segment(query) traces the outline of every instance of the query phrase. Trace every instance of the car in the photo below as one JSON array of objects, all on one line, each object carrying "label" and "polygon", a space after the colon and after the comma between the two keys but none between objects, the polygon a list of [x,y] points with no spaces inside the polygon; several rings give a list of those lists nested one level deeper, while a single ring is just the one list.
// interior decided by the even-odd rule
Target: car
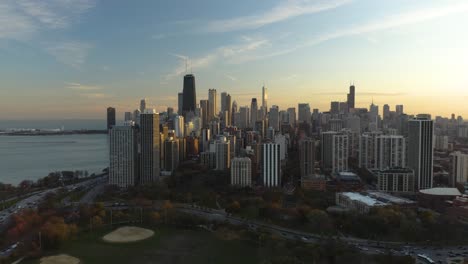
[{"label": "car", "polygon": [[308,241],[308,238],[303,236],[303,237],[300,238],[304,241]]}]

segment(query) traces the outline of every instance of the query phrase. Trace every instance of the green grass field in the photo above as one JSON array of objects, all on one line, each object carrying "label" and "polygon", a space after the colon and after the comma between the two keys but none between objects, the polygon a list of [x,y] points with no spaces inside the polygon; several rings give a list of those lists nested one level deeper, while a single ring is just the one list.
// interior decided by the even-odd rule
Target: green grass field
[{"label": "green grass field", "polygon": [[[155,236],[146,240],[134,243],[122,244],[111,244],[105,242],[100,238],[112,230],[101,231],[93,233],[81,233],[78,238],[63,245],[60,250],[53,252],[48,252],[47,255],[66,254],[79,258],[84,264],[103,263],[119,264],[124,263],[191,263],[196,264],[219,263],[236,264],[241,263],[245,264],[254,263],[259,263],[257,250],[257,246],[251,242],[247,241],[235,240],[230,241],[219,239],[211,233],[205,231],[191,230],[182,230],[165,228],[160,230],[156,229]],[[21,263],[39,263],[39,260],[29,260]]]}]

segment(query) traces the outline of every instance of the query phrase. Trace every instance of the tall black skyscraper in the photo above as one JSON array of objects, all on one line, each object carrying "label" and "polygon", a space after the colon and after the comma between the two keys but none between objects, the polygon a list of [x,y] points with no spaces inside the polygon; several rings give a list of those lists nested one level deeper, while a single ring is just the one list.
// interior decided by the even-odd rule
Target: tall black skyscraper
[{"label": "tall black skyscraper", "polygon": [[183,104],[182,111],[183,115],[185,115],[185,113],[190,112],[190,111],[195,112],[196,106],[196,93],[195,82],[195,78],[193,74],[188,74],[184,76],[183,91]]},{"label": "tall black skyscraper", "polygon": [[350,109],[355,108],[355,88],[354,84],[352,84],[349,89],[349,92],[347,96],[347,100],[348,108]]},{"label": "tall black skyscraper", "polygon": [[116,121],[116,112],[115,108],[111,107],[108,107],[107,110],[107,129],[110,130],[114,125],[115,127]]}]

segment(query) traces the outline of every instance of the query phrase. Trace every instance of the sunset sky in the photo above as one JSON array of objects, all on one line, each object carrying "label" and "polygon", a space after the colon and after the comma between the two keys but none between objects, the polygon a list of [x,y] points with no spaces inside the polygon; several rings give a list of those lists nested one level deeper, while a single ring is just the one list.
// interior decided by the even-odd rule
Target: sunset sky
[{"label": "sunset sky", "polygon": [[105,118],[105,107],[115,106],[119,114],[136,109],[141,98],[147,97],[148,105],[162,111],[169,106],[177,107],[177,93],[181,91],[186,59],[196,77],[197,99],[207,99],[208,89],[215,88],[219,93],[226,91],[241,105],[247,105],[252,97],[260,98],[263,82],[269,89],[269,105],[277,104],[283,109],[305,102],[322,111],[328,111],[330,100],[345,101],[350,81],[356,84],[356,103],[358,107],[368,107],[372,100],[381,107],[387,102],[393,110],[395,104],[404,104],[406,112],[449,116],[451,112],[468,118],[468,1],[444,0],[363,0],[231,1],[209,0],[192,1],[118,0],[107,1],[89,0],[1,0],[0,5],[0,120],[21,119]]}]

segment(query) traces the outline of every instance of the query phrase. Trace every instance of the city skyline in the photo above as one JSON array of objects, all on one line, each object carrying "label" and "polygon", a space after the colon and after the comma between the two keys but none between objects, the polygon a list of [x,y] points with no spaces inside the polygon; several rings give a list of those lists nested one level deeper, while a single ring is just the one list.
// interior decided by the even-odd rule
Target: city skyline
[{"label": "city skyline", "polygon": [[[216,89],[218,94],[226,91],[239,106],[250,105],[251,98],[262,99],[261,89],[264,84],[268,89],[268,105],[277,105],[282,109],[297,107],[297,103],[309,103],[311,108],[328,111],[330,101],[345,101],[350,82],[356,85],[356,107],[369,107],[372,101],[379,106],[403,104],[408,114],[428,113],[433,116],[468,115],[466,106],[468,78],[464,72],[468,65],[468,37],[464,33],[464,25],[468,24],[468,3],[461,1],[382,1],[377,4],[371,1],[346,0],[326,1],[279,1],[258,3],[202,2],[193,3],[141,1],[137,7],[124,1],[113,1],[112,4],[91,0],[64,2],[51,0],[38,3],[33,1],[5,1],[0,6],[0,16],[11,23],[12,27],[0,26],[1,87],[0,92],[0,120],[25,119],[104,119],[103,110],[108,106],[116,107],[119,120],[125,111],[133,111],[140,98],[146,98],[150,107],[160,111],[177,106],[177,93],[183,89],[183,75],[193,73],[197,80],[197,101],[208,98],[208,89]],[[123,10],[138,12],[139,16],[126,15]]]}]

